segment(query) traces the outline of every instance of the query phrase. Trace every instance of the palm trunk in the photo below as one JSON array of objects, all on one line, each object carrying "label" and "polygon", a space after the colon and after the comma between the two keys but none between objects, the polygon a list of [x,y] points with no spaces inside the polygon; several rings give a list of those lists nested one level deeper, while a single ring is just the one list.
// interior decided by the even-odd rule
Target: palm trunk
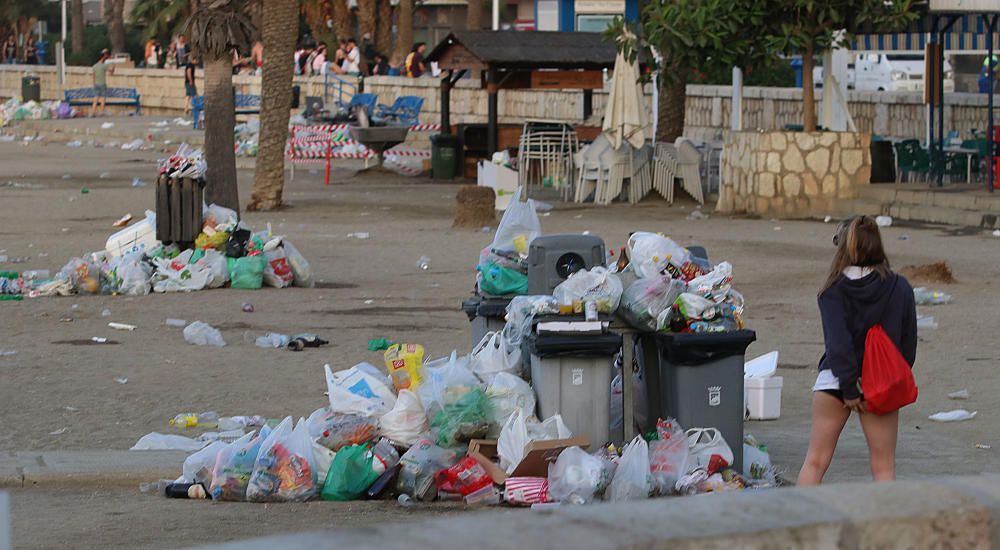
[{"label": "palm trunk", "polygon": [[374,37],[376,24],[376,0],[358,0],[357,20],[358,22],[358,38],[362,37],[367,33],[370,37]]},{"label": "palm trunk", "polygon": [[[347,4],[346,0],[333,0],[333,19],[334,29],[338,39],[346,39],[350,37],[352,33],[351,14]],[[331,52],[335,49],[335,45],[329,44]]]},{"label": "palm trunk", "polygon": [[400,0],[398,6],[397,19],[398,23],[397,34],[397,42],[395,47],[395,51],[392,57],[394,65],[400,65],[404,62],[406,57],[413,45],[413,16],[414,4],[413,0]]},{"label": "palm trunk", "polygon": [[660,91],[658,109],[657,141],[673,143],[679,137],[683,135],[685,119],[686,99],[686,80],[681,76],[666,82]]},{"label": "palm trunk", "polygon": [[284,155],[292,97],[291,89],[294,69],[291,63],[284,62],[270,63],[266,60],[285,60],[293,57],[298,27],[298,7],[296,3],[285,0],[264,0],[262,7],[262,40],[265,51],[269,52],[263,67],[262,85],[261,126],[253,190],[247,210],[271,210],[281,205],[284,182]]},{"label": "palm trunk", "polygon": [[[815,132],[817,123],[816,118],[813,73],[814,64],[813,55],[813,45],[811,42],[807,44],[802,60],[803,105],[803,123],[804,131],[809,132]],[[825,93],[832,93],[832,91],[828,91]]]},{"label": "palm trunk", "polygon": [[392,45],[392,9],[391,0],[378,0],[378,14],[375,33],[375,42],[376,50],[381,54],[386,55],[390,52]]},{"label": "palm trunk", "polygon": [[474,31],[481,30],[482,24],[482,20],[483,4],[482,0],[468,0],[466,24],[466,30]]},{"label": "palm trunk", "polygon": [[205,156],[207,164],[205,200],[208,204],[215,203],[239,212],[239,203],[234,145],[235,107],[232,80],[232,59],[227,54],[218,58],[205,60]]},{"label": "palm trunk", "polygon": [[71,19],[71,51],[75,54],[80,53],[85,48],[85,29],[83,5],[83,0],[72,0]]},{"label": "palm trunk", "polygon": [[124,0],[106,0],[105,7],[105,20],[107,27],[111,48],[113,53],[125,53],[124,10]]}]

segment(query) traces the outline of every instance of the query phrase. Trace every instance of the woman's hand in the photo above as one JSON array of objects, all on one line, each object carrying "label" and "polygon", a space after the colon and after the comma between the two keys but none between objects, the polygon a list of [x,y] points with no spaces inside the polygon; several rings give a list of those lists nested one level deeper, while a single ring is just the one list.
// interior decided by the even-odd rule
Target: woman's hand
[{"label": "woman's hand", "polygon": [[867,407],[865,402],[860,398],[855,399],[849,399],[844,402],[844,407],[850,410],[859,414],[865,414],[867,411]]}]

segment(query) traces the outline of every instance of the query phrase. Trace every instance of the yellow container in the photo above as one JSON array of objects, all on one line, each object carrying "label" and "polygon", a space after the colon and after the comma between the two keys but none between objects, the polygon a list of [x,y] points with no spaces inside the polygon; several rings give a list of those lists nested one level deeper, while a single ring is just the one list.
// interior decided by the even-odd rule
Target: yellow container
[{"label": "yellow container", "polygon": [[385,351],[384,356],[385,362],[393,383],[397,390],[408,389],[414,389],[422,382],[424,348],[418,344],[394,344]]}]

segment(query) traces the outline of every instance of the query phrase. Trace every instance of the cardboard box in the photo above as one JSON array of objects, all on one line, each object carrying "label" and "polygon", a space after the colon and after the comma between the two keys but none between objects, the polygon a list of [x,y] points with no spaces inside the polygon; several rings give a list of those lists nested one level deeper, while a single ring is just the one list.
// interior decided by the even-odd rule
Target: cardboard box
[{"label": "cardboard box", "polygon": [[487,160],[483,160],[478,162],[477,184],[481,186],[487,186],[493,188],[496,194],[495,205],[496,210],[505,211],[510,201],[513,194],[517,190],[519,176],[517,171],[511,169],[505,166],[495,164]]},{"label": "cardboard box", "polygon": [[548,465],[556,460],[561,452],[566,448],[576,446],[586,449],[589,445],[589,440],[585,435],[572,438],[529,442],[525,448],[525,456],[509,476],[505,472],[498,464],[497,440],[473,440],[469,442],[468,455],[476,460],[479,464],[483,466],[496,484],[503,485],[508,477],[520,477],[525,476],[548,477]]}]

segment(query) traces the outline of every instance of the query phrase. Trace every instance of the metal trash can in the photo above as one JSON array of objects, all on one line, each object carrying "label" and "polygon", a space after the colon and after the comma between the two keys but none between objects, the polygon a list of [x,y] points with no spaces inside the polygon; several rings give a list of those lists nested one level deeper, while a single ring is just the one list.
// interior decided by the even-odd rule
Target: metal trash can
[{"label": "metal trash can", "polygon": [[21,94],[24,102],[32,101],[39,102],[41,101],[40,83],[40,77],[33,74],[22,77],[21,88]]},{"label": "metal trash can", "polygon": [[432,150],[432,171],[434,179],[452,179],[455,177],[457,164],[457,154],[459,141],[458,137],[450,134],[436,134],[431,136]]},{"label": "metal trash can", "polygon": [[203,224],[203,191],[206,183],[204,179],[183,178],[179,179],[171,178],[161,174],[156,183],[156,238],[165,244],[173,243],[192,244],[201,232]]},{"label": "metal trash can", "polygon": [[743,369],[746,349],[756,338],[755,331],[744,330],[720,333],[690,334],[657,333],[640,335],[643,358],[642,364],[647,391],[648,412],[644,430],[654,429],[657,418],[674,417],[684,429],[713,427],[719,430],[734,453],[736,471],[742,471],[742,456],[744,409]]},{"label": "metal trash can", "polygon": [[622,339],[619,334],[582,335],[574,334],[533,334],[524,341],[525,355],[530,355],[531,382],[536,394],[539,418],[547,418],[559,413],[574,436],[586,435],[593,449],[611,440],[610,423],[611,382],[614,358],[621,349]]},{"label": "metal trash can", "polygon": [[478,344],[488,332],[502,331],[506,323],[505,319],[507,307],[512,298],[498,298],[474,296],[462,302],[462,308],[471,322],[471,339],[473,348]]}]

